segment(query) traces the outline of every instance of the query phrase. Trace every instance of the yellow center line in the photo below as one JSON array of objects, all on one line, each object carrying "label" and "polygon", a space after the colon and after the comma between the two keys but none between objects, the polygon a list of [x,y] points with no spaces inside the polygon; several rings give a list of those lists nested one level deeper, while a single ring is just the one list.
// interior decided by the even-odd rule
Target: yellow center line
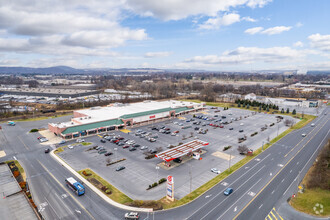
[{"label": "yellow center line", "polygon": [[[296,145],[294,145],[296,146],[292,148],[284,157],[287,157],[289,153],[290,154],[303,140],[305,140],[306,137],[305,137]],[[310,133],[314,131],[317,127],[316,127],[313,129],[312,130]]]},{"label": "yellow center line", "polygon": [[283,219],[280,215],[276,210],[275,207],[273,209],[281,220],[283,220]]},{"label": "yellow center line", "polygon": [[19,136],[17,136],[21,142],[27,150],[30,150],[27,146],[22,140]]},{"label": "yellow center line", "polygon": [[91,214],[76,198],[72,196],[70,192],[69,193],[68,189],[63,186],[56,178],[53,174],[51,174],[49,170],[38,160],[37,160],[39,163],[46,171],[58,184],[62,189],[66,191],[69,196],[86,212],[91,218],[95,220],[95,219]]},{"label": "yellow center line", "polygon": [[232,219],[235,219],[250,205],[260,194],[277,176],[291,161],[292,160],[296,157],[299,152],[310,142],[321,129],[325,126],[329,119],[328,118],[325,122],[315,134],[308,140],[297,153],[284,165],[276,175],[274,175],[272,179],[260,190],[252,200],[250,200],[246,206],[245,205],[243,209]]}]

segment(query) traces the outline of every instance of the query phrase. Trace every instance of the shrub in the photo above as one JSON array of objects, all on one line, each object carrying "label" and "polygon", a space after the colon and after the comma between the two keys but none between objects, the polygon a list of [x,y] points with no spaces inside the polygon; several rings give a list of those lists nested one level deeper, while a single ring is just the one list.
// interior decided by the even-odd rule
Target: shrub
[{"label": "shrub", "polygon": [[146,156],[145,159],[151,159],[155,157],[155,154],[150,154]]},{"label": "shrub", "polygon": [[152,184],[152,187],[156,187],[158,184],[159,183],[155,182]]},{"label": "shrub", "polygon": [[159,180],[158,183],[160,184],[167,181],[165,180],[167,179],[163,178]]},{"label": "shrub", "polygon": [[223,151],[225,151],[231,148],[233,146],[227,146],[223,148]]},{"label": "shrub", "polygon": [[31,129],[30,132],[32,133],[40,131],[37,129]]},{"label": "shrub", "polygon": [[111,194],[113,192],[109,189],[108,189],[104,192],[107,194]]},{"label": "shrub", "polygon": [[273,123],[271,124],[270,125],[270,126],[274,126],[276,124]]},{"label": "shrub", "polygon": [[247,146],[245,145],[239,145],[237,149],[238,150],[240,154],[246,154],[248,151],[249,150]]},{"label": "shrub", "polygon": [[20,175],[19,171],[15,170],[13,173],[13,174],[15,178],[19,176]]},{"label": "shrub", "polygon": [[26,187],[26,182],[20,182],[19,184],[22,189],[25,189]]}]

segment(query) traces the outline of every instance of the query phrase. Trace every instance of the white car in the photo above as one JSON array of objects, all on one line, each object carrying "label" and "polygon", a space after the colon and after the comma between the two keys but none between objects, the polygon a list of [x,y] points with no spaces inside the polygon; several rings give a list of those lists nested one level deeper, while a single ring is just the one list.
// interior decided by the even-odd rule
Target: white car
[{"label": "white car", "polygon": [[85,142],[85,140],[83,139],[77,139],[76,142],[78,143]]},{"label": "white car", "polygon": [[46,138],[40,138],[39,140],[41,143],[46,142],[49,140]]},{"label": "white car", "polygon": [[75,147],[72,145],[68,145],[69,150],[70,149],[73,149]]},{"label": "white car", "polygon": [[303,132],[302,137],[305,137],[307,135],[304,133]]},{"label": "white car", "polygon": [[240,126],[243,126],[244,124],[245,123],[240,123]]},{"label": "white car", "polygon": [[314,127],[316,125],[313,123],[312,122],[311,127]]},{"label": "white car", "polygon": [[216,168],[212,168],[211,171],[212,172],[218,174],[220,174],[222,172],[220,171]]},{"label": "white car", "polygon": [[125,219],[139,219],[139,214],[136,212],[129,212],[131,213],[126,213],[125,215]]},{"label": "white car", "polygon": [[139,149],[143,150],[148,149],[148,146],[143,146]]}]

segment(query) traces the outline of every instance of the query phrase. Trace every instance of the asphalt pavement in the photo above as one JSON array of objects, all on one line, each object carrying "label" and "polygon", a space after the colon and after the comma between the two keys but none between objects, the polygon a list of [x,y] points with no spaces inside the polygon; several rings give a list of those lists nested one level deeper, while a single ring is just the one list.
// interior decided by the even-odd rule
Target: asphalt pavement
[{"label": "asphalt pavement", "polygon": [[[225,179],[194,201],[184,206],[169,210],[150,213],[141,213],[141,219],[148,217],[156,219],[264,219],[282,199],[289,196],[296,188],[296,184],[302,179],[323,145],[329,138],[329,132],[330,128],[329,117],[322,113],[314,122],[315,128],[308,125],[304,129],[292,132]],[[15,158],[22,164],[26,172],[33,198],[45,219],[122,219],[127,211],[111,206],[100,198],[87,187],[85,195],[80,197],[77,196],[65,186],[64,179],[73,175],[51,158],[48,154],[44,154],[44,147],[36,140],[37,134],[28,133],[28,131],[36,126],[33,122],[21,122],[13,127],[2,125],[4,129],[0,132],[1,150],[5,150],[7,156],[0,158],[0,162]],[[222,193],[227,187],[232,187],[235,191],[227,197]],[[306,133],[307,137],[302,137],[301,133]],[[41,127],[43,122],[39,122]]]}]

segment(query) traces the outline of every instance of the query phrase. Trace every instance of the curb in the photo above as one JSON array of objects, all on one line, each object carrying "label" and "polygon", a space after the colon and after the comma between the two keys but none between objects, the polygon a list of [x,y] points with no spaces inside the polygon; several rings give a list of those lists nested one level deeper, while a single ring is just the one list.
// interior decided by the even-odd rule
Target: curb
[{"label": "curb", "polygon": [[82,182],[86,185],[92,190],[105,201],[111,205],[116,207],[122,209],[130,211],[147,212],[153,212],[153,209],[151,208],[141,208],[133,207],[121,204],[114,201],[105,195],[93,185],[84,178],[72,168],[61,159],[57,156],[54,153],[55,150],[52,150],[50,153],[51,156],[58,162],[63,166],[66,168],[73,174]]}]

